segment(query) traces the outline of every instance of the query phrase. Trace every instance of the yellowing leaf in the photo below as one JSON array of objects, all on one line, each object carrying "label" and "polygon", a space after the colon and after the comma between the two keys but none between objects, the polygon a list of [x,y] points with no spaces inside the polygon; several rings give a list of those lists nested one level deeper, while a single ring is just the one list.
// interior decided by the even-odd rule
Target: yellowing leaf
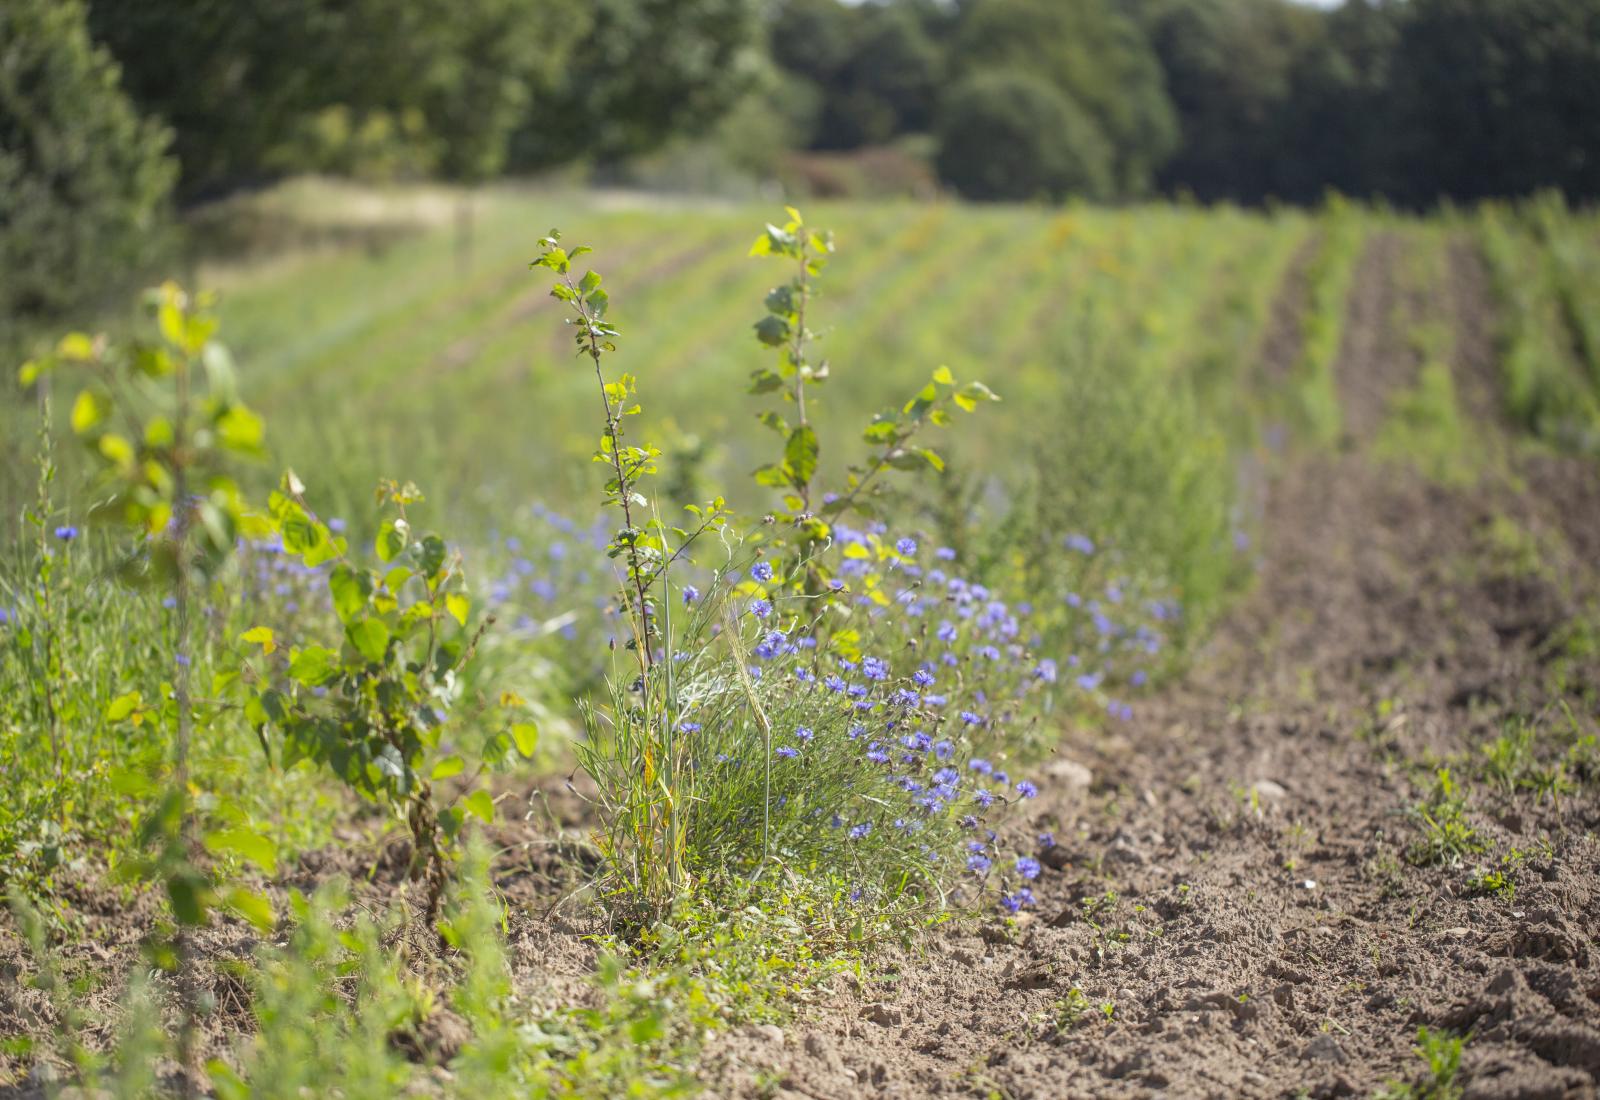
[{"label": "yellowing leaf", "polygon": [[458,593],[449,593],[444,600],[448,613],[462,626],[466,625],[470,604],[470,600],[466,595]]},{"label": "yellowing leaf", "polygon": [[513,724],[510,731],[513,740],[519,752],[525,757],[531,757],[537,747],[538,737],[538,731],[536,725],[525,722]]},{"label": "yellowing leaf", "polygon": [[277,646],[274,631],[270,628],[263,626],[256,626],[240,635],[240,640],[248,644],[259,644],[264,654],[270,654],[276,650]]}]

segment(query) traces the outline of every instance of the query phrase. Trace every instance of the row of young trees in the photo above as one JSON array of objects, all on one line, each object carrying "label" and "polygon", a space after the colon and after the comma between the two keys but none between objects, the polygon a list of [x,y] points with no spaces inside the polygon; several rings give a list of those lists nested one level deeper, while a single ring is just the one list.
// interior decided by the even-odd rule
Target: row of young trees
[{"label": "row of young trees", "polygon": [[1600,0],[1351,0],[1332,12],[1286,0],[372,0],[6,0],[0,7],[0,329],[11,319],[81,308],[107,279],[156,247],[170,198],[195,199],[294,171],[432,176],[468,183],[575,161],[615,162],[706,131],[737,106],[769,143],[776,133],[803,149],[836,150],[886,144],[908,135],[932,135],[942,182],[969,198],[1130,197],[1188,192],[1203,199],[1315,201],[1328,189],[1417,205],[1558,187],[1577,200],[1600,195]]}]

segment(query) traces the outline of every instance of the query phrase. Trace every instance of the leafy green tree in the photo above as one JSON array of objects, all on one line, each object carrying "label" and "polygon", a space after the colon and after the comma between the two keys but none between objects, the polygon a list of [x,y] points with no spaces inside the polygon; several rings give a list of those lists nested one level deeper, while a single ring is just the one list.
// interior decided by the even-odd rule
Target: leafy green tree
[{"label": "leafy green tree", "polygon": [[1134,6],[1164,71],[1167,90],[1178,114],[1182,138],[1173,158],[1164,165],[1158,178],[1165,189],[1187,189],[1202,198],[1259,201],[1276,191],[1276,175],[1284,158],[1282,129],[1296,66],[1307,45],[1321,33],[1321,16],[1315,11],[1280,0],[1147,0]]},{"label": "leafy green tree", "polygon": [[837,0],[788,0],[778,8],[770,26],[769,40],[774,60],[787,71],[815,86],[823,102],[812,143],[815,148],[844,149],[883,143],[900,134],[929,131],[945,65],[944,53],[928,32],[926,16],[907,3],[849,6]]},{"label": "leafy green tree", "polygon": [[1051,83],[1089,116],[1111,147],[1115,191],[1122,196],[1148,193],[1158,170],[1176,148],[1179,136],[1176,115],[1164,88],[1161,65],[1137,23],[1110,0],[971,0],[956,39],[955,58],[959,72],[970,73],[986,69],[1029,73]]},{"label": "leafy green tree", "polygon": [[141,109],[166,121],[174,132],[173,150],[182,166],[181,191],[191,196],[261,175],[270,151],[288,136],[297,120],[330,101],[325,86],[329,52],[346,43],[347,26],[328,0],[114,0],[89,0],[90,26],[94,39],[109,48],[122,67],[124,84]]},{"label": "leafy green tree", "polygon": [[148,261],[160,243],[175,168],[165,155],[170,136],[162,126],[140,117],[120,87],[116,63],[89,39],[84,8],[77,0],[7,0],[0,8],[0,318],[55,314],[84,303]]},{"label": "leafy green tree", "polygon": [[1394,90],[1404,116],[1397,153],[1403,197],[1426,203],[1444,195],[1463,200],[1521,194],[1552,185],[1575,199],[1600,195],[1600,43],[1600,0],[1412,0],[1404,8],[1394,65]]},{"label": "leafy green tree", "polygon": [[1400,25],[1396,5],[1352,0],[1324,17],[1323,32],[1306,40],[1291,73],[1288,98],[1276,129],[1278,168],[1274,175],[1275,193],[1292,201],[1314,201],[1330,188],[1347,195],[1370,196],[1393,191],[1397,111],[1391,89]]},{"label": "leafy green tree", "polygon": [[537,169],[581,159],[612,160],[657,149],[677,136],[698,136],[719,120],[750,86],[761,64],[755,48],[760,27],[757,0],[587,0],[583,7],[589,21],[583,34],[561,57],[563,76],[548,98],[539,100],[513,142],[512,163],[518,168]]},{"label": "leafy green tree", "polygon": [[122,58],[138,100],[173,123],[187,193],[194,194],[279,171],[349,166],[347,150],[327,148],[331,136],[346,135],[352,144],[383,134],[374,155],[468,182],[493,177],[505,166],[511,134],[555,85],[564,52],[590,24],[581,0],[291,0],[148,0],[132,6],[116,0],[93,0],[93,30]]},{"label": "leafy green tree", "polygon": [[939,115],[940,148],[937,164],[940,176],[967,198],[994,200],[1024,200],[1078,195],[1104,199],[1114,192],[1116,154],[1089,114],[1047,80],[1024,71],[976,72],[956,85],[946,96]]}]

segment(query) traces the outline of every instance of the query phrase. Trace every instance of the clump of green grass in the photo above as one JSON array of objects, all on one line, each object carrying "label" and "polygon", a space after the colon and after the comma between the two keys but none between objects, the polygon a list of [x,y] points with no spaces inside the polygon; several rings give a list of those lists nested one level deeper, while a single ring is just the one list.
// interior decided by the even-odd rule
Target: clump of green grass
[{"label": "clump of green grass", "polygon": [[1414,1053],[1426,1063],[1426,1072],[1420,1079],[1409,1082],[1391,1082],[1376,1094],[1376,1100],[1459,1100],[1464,1091],[1458,1080],[1465,1041],[1464,1037],[1424,1026],[1419,1028]]},{"label": "clump of green grass", "polygon": [[1448,767],[1438,767],[1428,796],[1412,809],[1421,833],[1408,850],[1407,857],[1413,863],[1419,865],[1453,864],[1465,856],[1482,852],[1486,845],[1467,818],[1467,793],[1457,782]]}]

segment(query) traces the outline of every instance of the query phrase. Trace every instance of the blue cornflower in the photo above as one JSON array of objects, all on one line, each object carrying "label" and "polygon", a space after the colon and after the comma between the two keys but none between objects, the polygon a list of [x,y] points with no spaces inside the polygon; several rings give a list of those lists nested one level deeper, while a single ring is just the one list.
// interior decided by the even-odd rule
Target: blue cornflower
[{"label": "blue cornflower", "polygon": [[981,788],[975,792],[973,800],[986,808],[992,805],[995,796],[988,789]]},{"label": "blue cornflower", "polygon": [[917,543],[914,539],[907,537],[901,537],[895,544],[897,552],[904,556],[908,556],[915,555],[918,547]]},{"label": "blue cornflower", "polygon": [[700,593],[698,589],[692,585],[687,585],[682,588],[682,598],[685,605],[690,605],[699,599]]},{"label": "blue cornflower", "polygon": [[961,721],[970,726],[980,725],[982,722],[982,718],[974,712],[968,711],[962,711],[959,716]]},{"label": "blue cornflower", "polygon": [[945,767],[936,772],[933,778],[935,783],[941,785],[945,785],[954,784],[959,782],[959,773],[953,768],[949,767]]},{"label": "blue cornflower", "polygon": [[771,581],[774,575],[772,565],[765,561],[757,561],[751,566],[750,573],[755,580],[763,583]]},{"label": "blue cornflower", "polygon": [[954,747],[953,743],[947,740],[940,740],[934,744],[933,748],[936,756],[939,760],[948,760],[954,754]]},{"label": "blue cornflower", "polygon": [[1130,677],[1130,685],[1137,687],[1142,686],[1147,682],[1148,676],[1146,670],[1139,669],[1134,671]]},{"label": "blue cornflower", "polygon": [[829,587],[831,591],[838,592],[843,591],[846,586],[844,581],[837,578],[829,580]]},{"label": "blue cornflower", "polygon": [[77,527],[70,525],[63,525],[55,528],[54,535],[58,540],[65,542],[69,542],[77,538],[79,532]]},{"label": "blue cornflower", "polygon": [[925,687],[932,686],[935,682],[935,678],[932,673],[924,669],[918,669],[913,676],[913,681],[920,686]]},{"label": "blue cornflower", "polygon": [[865,838],[870,832],[872,827],[870,822],[863,822],[851,827],[848,833],[849,838],[855,840]]},{"label": "blue cornflower", "polygon": [[688,720],[684,720],[679,722],[677,727],[680,732],[687,733],[696,733],[702,731],[702,726],[700,723]]},{"label": "blue cornflower", "polygon": [[784,746],[776,749],[776,755],[783,758],[796,758],[799,754],[798,750],[790,746]]},{"label": "blue cornflower", "polygon": [[750,613],[759,619],[764,619],[773,612],[771,603],[764,599],[755,599],[749,605],[749,609]]},{"label": "blue cornflower", "polygon": [[986,874],[992,865],[992,861],[988,857],[975,853],[967,857],[966,865],[969,871],[979,875]]},{"label": "blue cornflower", "polygon": [[888,753],[878,743],[874,742],[869,745],[866,757],[874,763],[883,764],[888,763],[889,759]]},{"label": "blue cornflower", "polygon": [[1052,832],[1047,831],[1038,835],[1037,841],[1041,850],[1047,850],[1056,847],[1056,841]]},{"label": "blue cornflower", "polygon": [[998,900],[998,905],[1008,913],[1016,913],[1021,909],[1022,903],[1018,898],[1013,895],[1008,893],[1003,893]]},{"label": "blue cornflower", "polygon": [[1024,879],[1036,879],[1040,874],[1042,869],[1039,861],[1035,857],[1023,855],[1016,858],[1015,865],[1018,872]]},{"label": "blue cornflower", "polygon": [[1016,790],[1021,797],[1029,799],[1036,797],[1038,793],[1037,785],[1033,782],[1029,780],[1019,780],[1016,785]]},{"label": "blue cornflower", "polygon": [[1093,691],[1097,689],[1104,675],[1099,672],[1081,674],[1076,678],[1076,682],[1079,687],[1086,691]]},{"label": "blue cornflower", "polygon": [[1086,555],[1093,555],[1095,551],[1095,544],[1087,537],[1081,534],[1071,534],[1064,540],[1067,548],[1075,550]]},{"label": "blue cornflower", "polygon": [[950,561],[954,560],[957,555],[955,549],[948,547],[940,547],[935,550],[935,555],[939,560]]},{"label": "blue cornflower", "polygon": [[880,658],[872,656],[865,656],[861,665],[863,674],[870,680],[881,681],[888,678],[889,672],[889,667],[886,661]]},{"label": "blue cornflower", "polygon": [[833,674],[829,674],[823,681],[825,687],[829,690],[836,693],[843,692],[846,688],[846,683],[840,676]]},{"label": "blue cornflower", "polygon": [[802,726],[796,728],[795,735],[801,742],[810,742],[814,737],[814,733],[812,729],[808,727]]},{"label": "blue cornflower", "polygon": [[992,764],[984,758],[973,758],[968,765],[969,769],[986,775],[992,773],[993,769]]},{"label": "blue cornflower", "polygon": [[1041,659],[1034,672],[1035,678],[1044,682],[1052,684],[1058,681],[1058,667],[1054,659]]},{"label": "blue cornflower", "polygon": [[936,632],[936,637],[941,641],[948,643],[955,641],[958,634],[957,629],[954,624],[947,620],[943,620],[938,628]]},{"label": "blue cornflower", "polygon": [[867,729],[861,725],[856,725],[851,727],[848,733],[849,739],[856,740],[863,736]]}]

